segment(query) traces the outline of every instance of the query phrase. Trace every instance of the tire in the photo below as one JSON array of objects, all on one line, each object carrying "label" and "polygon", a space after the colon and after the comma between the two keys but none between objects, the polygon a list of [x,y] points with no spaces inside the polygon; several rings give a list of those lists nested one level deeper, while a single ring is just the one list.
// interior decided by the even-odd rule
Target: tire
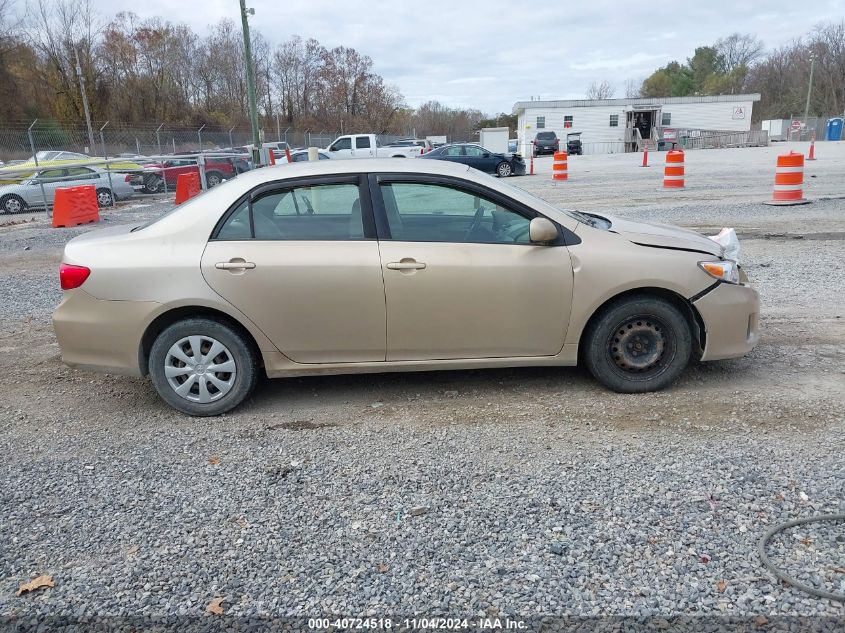
[{"label": "tire", "polygon": [[641,295],[622,298],[609,304],[590,325],[584,336],[583,358],[591,374],[600,382],[612,390],[622,393],[639,393],[661,390],[678,378],[689,362],[692,348],[692,336],[689,324],[681,311],[670,302],[654,296]]},{"label": "tire", "polygon": [[[206,318],[194,318],[177,322],[160,333],[152,345],[148,366],[152,382],[160,397],[175,409],[192,416],[214,416],[227,412],[242,403],[254,389],[258,376],[258,359],[249,342],[238,332],[222,322]],[[199,354],[208,354],[212,345],[218,344],[220,351],[214,358],[201,357],[202,363],[191,365],[178,358],[194,358],[195,344],[199,344]],[[233,371],[205,372],[213,360],[218,366],[228,368],[233,367]],[[183,387],[186,383],[190,383],[182,396],[175,389]],[[194,370],[198,364],[201,372]]]},{"label": "tire", "polygon": [[513,174],[513,170],[511,165],[508,161],[503,161],[497,166],[496,171],[497,175],[502,178],[511,176]]},{"label": "tire", "polygon": [[209,189],[215,186],[220,184],[223,180],[222,175],[218,172],[206,172],[206,184]]},{"label": "tire", "polygon": [[100,188],[96,190],[98,206],[101,208],[110,207],[114,205],[114,197],[112,193],[109,189],[105,188]]},{"label": "tire", "polygon": [[406,156],[404,155],[395,155],[391,157],[394,158],[406,158]]},{"label": "tire", "polygon": [[24,212],[27,208],[25,201],[19,196],[15,194],[11,194],[0,197],[0,213],[12,214],[17,213]]},{"label": "tire", "polygon": [[158,193],[164,191],[164,182],[163,178],[155,174],[149,174],[144,179],[143,192],[151,194]]}]

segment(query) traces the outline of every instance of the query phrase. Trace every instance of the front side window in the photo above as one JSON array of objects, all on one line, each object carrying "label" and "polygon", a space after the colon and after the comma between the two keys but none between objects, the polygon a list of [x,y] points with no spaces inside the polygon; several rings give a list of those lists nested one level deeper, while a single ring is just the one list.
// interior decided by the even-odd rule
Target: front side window
[{"label": "front side window", "polygon": [[217,239],[296,240],[364,240],[364,231],[358,185],[349,183],[305,186],[275,190],[253,198],[251,204],[245,202],[232,213],[221,227],[217,235]]},{"label": "front side window", "polygon": [[448,186],[423,183],[391,183],[380,185],[392,240],[409,241],[466,243],[529,244],[529,218],[499,205],[492,201],[473,193]]},{"label": "front side window", "polygon": [[482,147],[476,146],[465,146],[465,155],[473,157],[482,157],[485,152]]},{"label": "front side window", "polygon": [[95,172],[87,168],[82,167],[78,168],[68,168],[68,176],[75,177],[79,179],[84,178],[91,178],[95,177]]},{"label": "front side window", "polygon": [[332,150],[347,150],[351,149],[351,138],[347,137],[348,138],[342,138],[337,140],[332,146]]}]

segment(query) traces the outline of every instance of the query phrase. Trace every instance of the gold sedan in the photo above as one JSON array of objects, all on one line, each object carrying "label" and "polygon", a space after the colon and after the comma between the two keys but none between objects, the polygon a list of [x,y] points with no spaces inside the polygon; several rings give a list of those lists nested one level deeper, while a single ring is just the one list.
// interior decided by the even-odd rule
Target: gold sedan
[{"label": "gold sedan", "polygon": [[691,231],[557,209],[519,189],[464,166],[442,162],[383,159],[302,163],[247,172],[193,199],[150,224],[93,231],[67,243],[60,272],[64,298],[52,317],[64,361],[70,366],[138,376],[147,375],[164,401],[190,415],[217,415],[239,405],[252,391],[260,373],[273,378],[313,374],[432,370],[546,365],[567,366],[583,362],[597,379],[613,390],[631,393],[663,389],[680,375],[691,358],[710,360],[746,355],[757,342],[758,297],[737,265],[716,241]]}]

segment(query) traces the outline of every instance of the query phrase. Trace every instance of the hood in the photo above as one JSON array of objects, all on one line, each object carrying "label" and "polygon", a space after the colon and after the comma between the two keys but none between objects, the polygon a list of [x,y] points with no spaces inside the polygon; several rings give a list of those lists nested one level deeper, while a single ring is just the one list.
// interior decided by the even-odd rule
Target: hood
[{"label": "hood", "polygon": [[610,231],[617,233],[634,243],[646,246],[687,250],[702,252],[721,257],[723,256],[723,247],[708,237],[693,231],[669,225],[645,223],[633,221],[613,216],[600,215],[612,223]]}]

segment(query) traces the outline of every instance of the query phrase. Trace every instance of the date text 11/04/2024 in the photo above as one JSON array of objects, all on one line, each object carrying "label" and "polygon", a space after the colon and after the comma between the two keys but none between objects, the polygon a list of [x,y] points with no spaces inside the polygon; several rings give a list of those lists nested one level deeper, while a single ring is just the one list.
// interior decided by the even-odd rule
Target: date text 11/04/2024
[{"label": "date text 11/04/2024", "polygon": [[413,630],[524,630],[528,627],[524,621],[505,618],[483,618],[471,619],[467,618],[422,617],[396,619],[388,618],[309,618],[307,628],[317,630],[327,629],[358,630],[388,629]]}]

